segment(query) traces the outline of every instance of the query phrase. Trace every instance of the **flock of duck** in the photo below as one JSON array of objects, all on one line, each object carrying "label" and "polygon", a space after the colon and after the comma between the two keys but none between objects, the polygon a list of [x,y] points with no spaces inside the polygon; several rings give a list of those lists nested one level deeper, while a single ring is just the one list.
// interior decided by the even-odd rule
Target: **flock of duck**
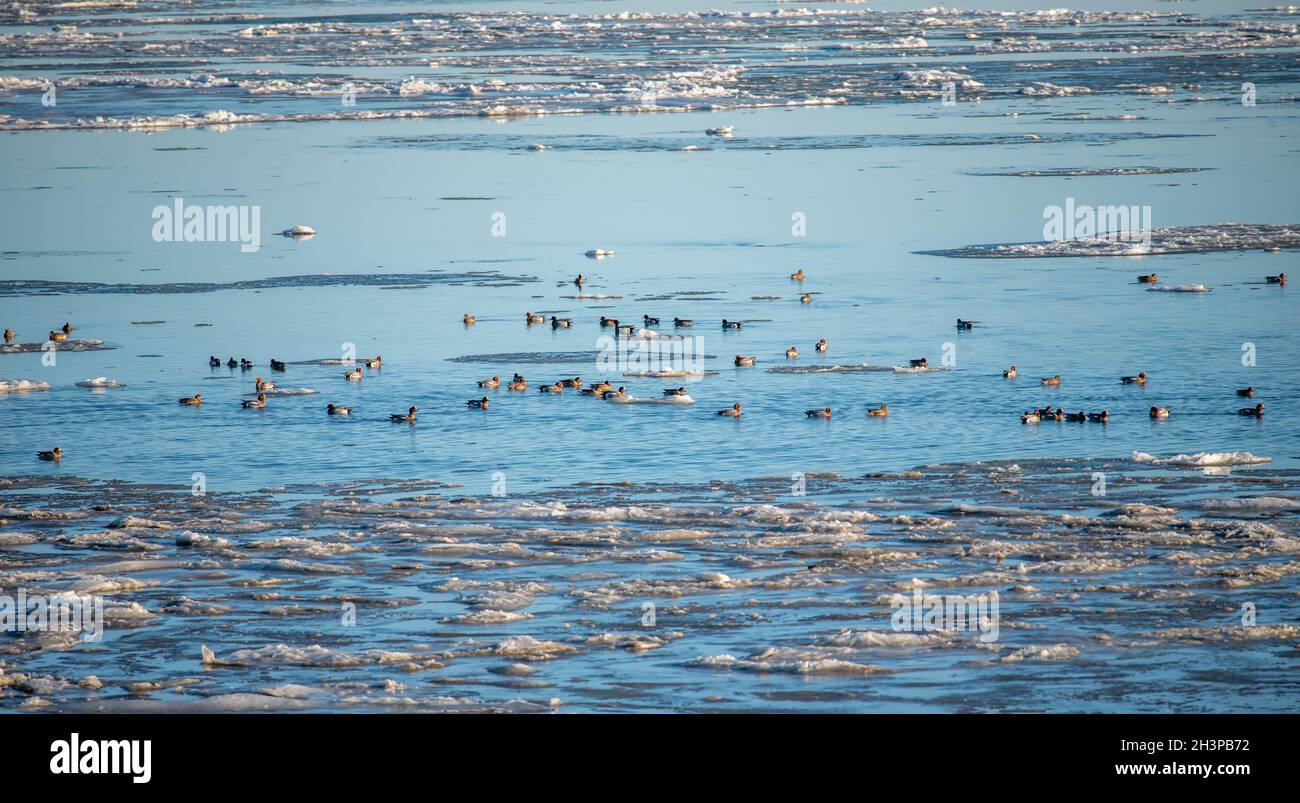
[{"label": "flock of duck", "polygon": [[[628,396],[624,386],[615,389],[607,379],[584,386],[581,377],[571,377],[538,386],[540,393],[562,394],[567,389],[605,400],[616,400]],[[1108,410],[1067,412],[1050,404],[1045,407],[1026,411],[1019,417],[1022,424],[1038,424],[1045,421],[1107,423],[1110,418]],[[243,409],[266,409],[266,393],[275,389],[275,384],[257,376],[254,381],[255,398],[239,401]],[[360,382],[364,376],[362,368],[381,369],[382,356],[364,359],[342,375],[347,382]],[[618,336],[634,334],[636,326],[620,324],[620,320],[601,316],[601,328],[613,328]],[[415,424],[418,407],[412,404],[404,413],[389,414],[390,422]],[[64,342],[75,327],[66,321],[61,328],[49,331],[50,342]],[[223,365],[249,373],[255,365],[248,359],[231,357]],[[1257,403],[1252,407],[1238,408],[1237,415],[1263,419],[1264,403]],[[1143,371],[1133,375],[1119,377],[1122,384],[1145,386],[1149,377]],[[509,391],[527,391],[526,377],[516,372],[506,386]],[[1170,418],[1172,408],[1152,405],[1147,413],[1152,420]],[[731,407],[715,411],[717,416],[736,418],[742,417],[742,403],[736,402]],[[465,402],[467,409],[488,410],[491,400],[485,395]],[[348,416],[353,408],[329,403],[324,410],[328,416]],[[62,449],[56,448],[35,453],[40,460],[61,461]],[[807,418],[830,419],[832,407],[805,410]],[[202,406],[203,396],[198,393],[178,399],[180,406]],[[551,329],[571,328],[574,320],[550,315]],[[527,311],[524,322],[529,326],[547,323],[547,316]],[[480,389],[497,390],[501,384],[500,376],[476,382]],[[733,362],[736,367],[754,366],[756,357],[736,354]],[[887,404],[867,408],[866,416],[887,417]],[[1042,387],[1059,387],[1063,379],[1058,375],[1040,378]],[[273,358],[268,362],[271,372],[286,372],[287,363]],[[744,322],[722,319],[722,330],[740,330]],[[690,328],[694,320],[674,317],[672,321],[674,328]],[[1265,277],[1268,284],[1286,285],[1285,273]],[[664,389],[664,397],[686,396],[685,387]],[[957,318],[956,329],[970,331],[977,322]],[[1157,273],[1139,275],[1138,283],[1155,284],[1158,279]],[[928,368],[927,357],[908,360],[911,368]],[[1013,364],[1001,373],[1004,379],[1017,379],[1017,367]],[[1252,387],[1236,390],[1237,397],[1253,398],[1256,390]],[[660,325],[660,318],[645,314],[643,321],[646,327]],[[823,337],[813,346],[816,352],[825,353],[829,346]],[[7,327],[2,334],[6,344],[12,342],[17,334]],[[800,354],[793,344],[785,352],[786,359],[796,359]],[[801,283],[806,275],[802,267],[788,278]],[[466,312],[462,323],[467,327],[476,324],[476,317]],[[223,363],[217,356],[209,356],[209,368],[220,368]],[[572,282],[581,289],[586,280],[580,273]],[[811,294],[802,293],[800,303],[811,303]]]}]

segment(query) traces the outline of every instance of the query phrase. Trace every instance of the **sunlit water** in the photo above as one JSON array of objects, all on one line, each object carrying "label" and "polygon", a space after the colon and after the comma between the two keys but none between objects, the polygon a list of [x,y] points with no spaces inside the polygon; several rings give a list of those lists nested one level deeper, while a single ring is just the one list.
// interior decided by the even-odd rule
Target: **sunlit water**
[{"label": "sunlit water", "polygon": [[[1198,7],[1196,20],[1141,16],[1064,25],[1017,19],[980,53],[962,35],[990,20],[938,25],[919,13],[877,21],[857,6],[837,7],[824,36],[771,29],[778,21],[674,17],[656,22],[684,51],[640,45],[636,78],[622,65],[591,73],[616,40],[589,30],[582,49],[546,32],[551,18],[511,17],[515,38],[488,54],[480,20],[443,19],[463,31],[438,69],[401,59],[427,14],[396,5],[382,19],[347,22],[342,5],[314,36],[229,37],[255,20],[147,25],[126,10],[78,23],[162,41],[182,30],[209,41],[184,71],[234,77],[237,85],[71,82],[52,108],[21,82],[0,98],[12,128],[226,112],[283,118],[418,109],[428,118],[311,121],[135,130],[11,131],[2,135],[0,323],[18,333],[0,376],[48,383],[49,390],[0,393],[0,460],[8,487],[0,539],[0,585],[108,594],[111,616],[103,643],[35,652],[33,639],[7,640],[2,705],[356,708],[970,710],[1281,710],[1294,706],[1297,333],[1291,291],[1263,277],[1296,269],[1295,248],[1234,240],[1234,250],[1122,258],[973,259],[917,253],[1042,240],[1044,208],[1065,203],[1150,205],[1155,227],[1296,223],[1295,14]],[[639,325],[645,316],[691,318],[711,375],[699,380],[627,378],[597,366],[601,316]],[[888,595],[926,582],[951,593],[1001,593],[1000,640],[893,633]],[[260,206],[262,244],[154,242],[152,209],[179,196],[188,203]],[[522,83],[574,80],[564,93],[508,88],[510,105],[593,113],[482,117],[468,86],[493,78]],[[642,400],[682,384],[695,404],[615,404],[535,386],[571,376],[611,380]],[[333,92],[346,77],[377,82],[353,110],[309,87],[237,86],[257,70],[303,72]],[[980,83],[944,107],[935,84],[897,75],[923,69],[964,71]],[[1151,464],[1149,456],[1242,452],[1272,460],[1207,475],[1194,459]],[[1109,410],[1109,424],[1019,423],[1025,409]],[[67,321],[105,349],[40,352],[47,331]],[[36,80],[38,43],[6,42],[4,76]],[[466,409],[480,379],[526,374],[527,392],[491,391],[488,411]],[[397,39],[358,62],[350,24],[382,24]],[[240,409],[256,375],[311,395],[271,396],[264,411]],[[57,74],[83,77],[100,43],[69,44]],[[384,361],[357,383],[343,380],[347,345]],[[685,110],[611,115],[659,79],[656,103]],[[574,319],[570,330],[524,324],[525,310]],[[383,94],[413,74],[450,90]],[[865,53],[844,47],[915,35],[928,41]],[[1154,271],[1162,288],[1204,284],[1210,293],[1153,292],[1136,277]],[[254,370],[209,369],[210,356],[251,359]],[[115,72],[158,77],[124,51]],[[320,232],[301,242],[272,234],[299,223]],[[1240,83],[1255,79],[1259,104],[1242,106]],[[1043,82],[1088,94],[1023,94]],[[100,376],[124,385],[101,391],[75,385]],[[893,372],[924,355],[937,371]],[[1259,611],[1257,630],[1240,624],[1246,602]],[[958,504],[1013,508],[1010,514],[957,510]],[[34,452],[58,446],[61,463],[37,462]],[[341,623],[343,602],[356,602],[356,626]],[[327,402],[355,408],[348,418],[326,416]],[[713,70],[687,87],[673,72]],[[418,404],[414,426],[387,418]],[[743,79],[716,73],[745,57]],[[809,420],[804,410],[829,406],[831,420]],[[1263,420],[1234,414],[1263,401]],[[741,401],[739,421],[713,415]],[[1145,388],[1119,383],[1145,370]]]}]

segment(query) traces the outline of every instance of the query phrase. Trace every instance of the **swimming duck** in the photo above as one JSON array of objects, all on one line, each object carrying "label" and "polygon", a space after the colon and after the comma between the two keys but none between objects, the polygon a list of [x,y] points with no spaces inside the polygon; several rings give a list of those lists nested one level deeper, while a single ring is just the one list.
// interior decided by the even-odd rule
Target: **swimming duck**
[{"label": "swimming duck", "polygon": [[463,315],[463,324],[466,326],[473,326],[476,322],[476,317],[467,313]]},{"label": "swimming duck", "polygon": [[736,367],[751,366],[755,364],[755,358],[751,356],[736,355],[734,359],[734,363]]},{"label": "swimming duck", "polygon": [[1140,275],[1137,277],[1138,283],[1144,283],[1155,284],[1158,280],[1158,276],[1155,272],[1150,274]]},{"label": "swimming duck", "polygon": [[375,369],[382,367],[382,358],[380,355],[376,355],[376,357],[371,359],[367,359],[363,361],[364,366],[368,368]]},{"label": "swimming duck", "polygon": [[957,318],[956,323],[956,328],[959,330],[972,330],[974,322]]},{"label": "swimming duck", "polygon": [[48,340],[56,342],[63,342],[67,340],[67,334],[60,331],[50,330]]},{"label": "swimming duck", "polygon": [[241,406],[246,409],[261,409],[266,407],[266,398],[264,394],[259,393],[256,399],[252,400],[244,400],[240,402]]},{"label": "swimming duck", "polygon": [[585,280],[583,274],[578,274],[573,283],[580,289],[583,285]]},{"label": "swimming duck", "polygon": [[61,460],[61,447],[56,447],[52,450],[48,451],[39,451],[36,453],[39,459],[45,461],[52,461],[57,462]]},{"label": "swimming duck", "polygon": [[1121,377],[1121,382],[1125,384],[1130,384],[1145,385],[1147,376],[1145,372],[1141,372],[1135,376],[1127,376]]},{"label": "swimming duck", "polygon": [[689,327],[693,326],[693,320],[689,319],[683,319],[674,317],[673,322],[675,327]]},{"label": "swimming duck", "polygon": [[362,370],[359,366],[354,369],[345,373],[343,376],[348,381],[361,381],[363,376]]},{"label": "swimming duck", "polygon": [[352,408],[344,406],[337,406],[331,403],[327,405],[326,411],[328,415],[350,415]]},{"label": "swimming duck", "polygon": [[790,279],[796,281],[803,281],[805,277],[804,269],[800,268],[799,270],[794,273],[790,274]]},{"label": "swimming duck", "polygon": [[928,359],[924,357],[917,359],[910,359],[909,361],[910,367],[916,368],[919,367],[928,367]]},{"label": "swimming duck", "polygon": [[1040,422],[1041,418],[1037,411],[1026,411],[1020,418],[1022,424],[1036,424]]},{"label": "swimming duck", "polygon": [[500,384],[499,376],[494,376],[490,379],[477,381],[477,385],[481,388],[494,389],[499,388]]},{"label": "swimming duck", "polygon": [[581,378],[579,377],[575,377],[571,379],[563,379],[558,381],[557,384],[567,388],[580,389],[582,385]]},{"label": "swimming duck", "polygon": [[616,334],[622,336],[632,336],[635,332],[635,326],[630,324],[628,325],[621,325],[616,322],[615,328],[616,330]]},{"label": "swimming duck", "polygon": [[741,321],[730,321],[726,319],[722,319],[722,329],[740,329],[743,325]]},{"label": "swimming duck", "polygon": [[662,391],[665,397],[685,396],[686,394],[684,385],[683,387],[673,388],[667,388]]},{"label": "swimming duck", "polygon": [[286,369],[286,363],[282,361],[272,358],[270,361],[270,367],[272,371],[284,372]]},{"label": "swimming duck", "polygon": [[815,345],[815,349],[817,352],[824,353],[827,351],[827,342],[824,338],[819,340],[817,344]]},{"label": "swimming duck", "polygon": [[1043,378],[1040,380],[1041,384],[1048,386],[1059,386],[1062,382],[1059,374],[1052,377]]},{"label": "swimming duck", "polygon": [[210,356],[209,361],[209,366],[212,368],[219,368],[221,365],[221,361],[214,356]]},{"label": "swimming duck", "polygon": [[231,369],[237,368],[239,364],[237,360],[233,357],[228,359],[225,366]]},{"label": "swimming duck", "polygon": [[261,377],[257,377],[255,380],[255,390],[259,392],[273,390],[275,387],[275,383],[270,383],[263,381]]},{"label": "swimming duck", "polygon": [[178,399],[178,403],[182,405],[197,406],[201,405],[202,398],[200,393],[190,397],[185,397]]},{"label": "swimming duck", "polygon": [[[71,322],[66,322],[62,325],[61,330],[65,335],[70,334],[74,327],[69,323]],[[1284,274],[1283,279],[1284,281]]]},{"label": "swimming duck", "polygon": [[600,395],[612,389],[612,385],[607,381],[603,381],[598,383],[593,383],[587,388],[581,390],[581,393],[585,395]]},{"label": "swimming duck", "polygon": [[522,391],[526,390],[526,383],[524,377],[516,375],[516,378],[507,384],[507,389],[514,391]]},{"label": "swimming duck", "polygon": [[624,396],[626,391],[624,387],[620,386],[617,390],[610,390],[604,391],[601,395],[603,400],[607,400],[616,398],[620,398]]},{"label": "swimming duck", "polygon": [[390,414],[390,421],[397,423],[415,423],[417,407],[412,405],[405,414]]},{"label": "swimming duck", "polygon": [[600,320],[600,324],[601,328],[617,327],[618,323],[617,319],[609,318],[602,316]]},{"label": "swimming duck", "polygon": [[1149,416],[1153,419],[1168,418],[1170,414],[1169,408],[1165,407],[1152,406],[1149,412]]},{"label": "swimming duck", "polygon": [[1283,285],[1286,283],[1286,278],[1285,273],[1281,273],[1276,276],[1267,276],[1266,279],[1267,283]]},{"label": "swimming duck", "polygon": [[545,316],[540,314],[535,314],[529,311],[525,313],[526,324],[530,325],[540,323],[544,323],[546,320]]},{"label": "swimming duck", "polygon": [[572,324],[572,320],[567,318],[563,319],[559,319],[555,315],[551,315],[551,324],[553,329],[564,328],[570,328]]},{"label": "swimming duck", "polygon": [[647,315],[643,315],[644,325],[648,327],[651,326],[656,326],[660,324],[660,320],[658,317],[654,317]]},{"label": "swimming duck", "polygon": [[1263,403],[1259,403],[1253,408],[1242,408],[1238,410],[1238,415],[1253,417],[1262,418],[1264,406]]},{"label": "swimming duck", "polygon": [[485,396],[480,399],[473,400],[473,399],[466,402],[468,409],[488,409],[490,399]]},{"label": "swimming duck", "polygon": [[16,333],[12,329],[6,328],[4,331],[3,335],[5,342],[9,342],[13,341],[16,337]]},{"label": "swimming duck", "polygon": [[801,296],[800,301],[802,303],[807,304],[811,303],[811,296],[809,293],[805,293]]},{"label": "swimming duck", "polygon": [[1007,369],[1002,372],[1002,376],[1007,379],[1016,378],[1017,374],[1017,370],[1014,364]]},{"label": "swimming duck", "polygon": [[1108,423],[1108,410],[1104,410],[1100,413],[1088,413],[1087,417],[1089,421],[1100,423]]},{"label": "swimming duck", "polygon": [[868,408],[867,413],[868,416],[879,417],[884,417],[888,415],[887,405],[882,403],[879,407],[873,408]]},{"label": "swimming duck", "polygon": [[798,357],[798,352],[796,346],[790,346],[786,351],[786,357],[789,359],[794,359]]},{"label": "swimming duck", "polygon": [[1238,389],[1235,394],[1239,397],[1252,397],[1254,393],[1253,386],[1243,389]]},{"label": "swimming duck", "polygon": [[806,416],[810,418],[831,418],[831,407],[827,407],[822,409],[814,409],[805,411]]},{"label": "swimming duck", "polygon": [[1083,422],[1087,420],[1086,412],[1080,411],[1076,413],[1065,413],[1065,420],[1071,422]]},{"label": "swimming duck", "polygon": [[561,394],[563,391],[563,386],[558,382],[554,384],[544,384],[539,387],[539,392],[544,393],[550,393]]},{"label": "swimming duck", "polygon": [[716,411],[716,415],[730,417],[739,417],[742,415],[741,410],[741,403],[736,403],[730,408]]},{"label": "swimming duck", "polygon": [[245,358],[240,358],[240,367],[241,371],[248,371],[253,369],[253,363]]},{"label": "swimming duck", "polygon": [[1055,421],[1059,422],[1064,420],[1064,414],[1062,409],[1058,407],[1054,410],[1049,408],[1039,413],[1041,419],[1044,420]]}]

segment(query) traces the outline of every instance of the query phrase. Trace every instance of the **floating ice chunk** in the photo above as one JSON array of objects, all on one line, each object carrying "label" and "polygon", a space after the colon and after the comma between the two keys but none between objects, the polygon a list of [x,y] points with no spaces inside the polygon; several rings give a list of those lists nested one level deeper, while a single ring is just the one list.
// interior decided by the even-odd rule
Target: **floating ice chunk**
[{"label": "floating ice chunk", "polygon": [[117,388],[125,386],[116,380],[105,377],[98,377],[96,378],[79,381],[75,383],[76,386],[84,388]]},{"label": "floating ice chunk", "polygon": [[0,379],[0,393],[42,390],[47,390],[49,387],[48,383],[39,380],[17,379]]}]

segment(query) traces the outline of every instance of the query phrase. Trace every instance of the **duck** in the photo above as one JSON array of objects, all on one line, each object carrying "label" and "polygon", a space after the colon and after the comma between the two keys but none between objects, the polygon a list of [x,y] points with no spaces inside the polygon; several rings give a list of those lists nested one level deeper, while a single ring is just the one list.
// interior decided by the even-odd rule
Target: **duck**
[{"label": "duck", "polygon": [[337,406],[331,403],[327,405],[326,410],[328,415],[350,415],[352,408],[344,406]]},{"label": "duck", "polygon": [[684,327],[689,327],[693,326],[693,320],[689,319],[675,318],[674,317],[673,321],[674,326],[679,328]]},{"label": "duck", "polygon": [[1059,422],[1064,420],[1064,411],[1059,407],[1054,410],[1050,408],[1039,412],[1040,418],[1044,420],[1055,421]]},{"label": "duck", "polygon": [[824,338],[819,340],[817,344],[815,344],[815,351],[822,353],[826,353],[828,346],[827,342]]},{"label": "duck", "polygon": [[210,356],[208,363],[211,368],[219,368],[221,365],[221,361],[214,356]]},{"label": "duck", "polygon": [[241,371],[248,371],[253,369],[253,363],[245,358],[240,358],[240,366]]},{"label": "duck", "polygon": [[46,451],[37,451],[36,454],[39,460],[57,462],[61,460],[61,447],[56,447],[52,450]]},{"label": "duck", "polygon": [[803,281],[805,277],[804,270],[801,268],[794,273],[790,274],[790,279],[794,281]]},{"label": "duck", "polygon": [[1100,423],[1108,423],[1108,410],[1104,410],[1099,413],[1088,413],[1087,417],[1089,421]]},{"label": "duck", "polygon": [[635,332],[635,326],[630,324],[626,325],[623,325],[616,322],[615,327],[617,335],[624,336],[632,336]]},{"label": "duck", "polygon": [[16,334],[13,330],[9,328],[4,328],[3,338],[6,343],[11,342],[16,338]]},{"label": "duck", "polygon": [[67,340],[67,334],[60,331],[50,330],[48,340],[55,342],[63,342]]},{"label": "duck", "polygon": [[466,402],[468,409],[488,409],[490,400],[486,395],[480,399],[472,399]]},{"label": "duck", "polygon": [[362,370],[359,366],[350,371],[344,373],[344,378],[348,381],[361,381],[363,376]]},{"label": "duck", "polygon": [[1007,369],[1002,372],[1002,376],[1006,379],[1016,378],[1017,374],[1017,367],[1013,364]]},{"label": "duck", "polygon": [[716,411],[717,416],[733,417],[737,418],[741,416],[741,403],[734,403],[732,407],[725,409]]},{"label": "duck", "polygon": [[1144,371],[1135,376],[1125,376],[1121,377],[1121,382],[1124,384],[1146,385],[1147,374]]},{"label": "duck", "polygon": [[66,335],[72,332],[74,327],[69,322],[65,322],[61,327],[61,331]]},{"label": "duck", "polygon": [[736,355],[734,359],[734,363],[736,367],[751,366],[755,364],[755,358],[751,356]]},{"label": "duck", "polygon": [[1036,411],[1026,411],[1020,418],[1022,424],[1036,424],[1040,422],[1041,418],[1040,414]]},{"label": "duck", "polygon": [[201,394],[195,394],[195,395],[178,399],[178,403],[182,405],[195,406],[200,406],[202,399]]},{"label": "duck", "polygon": [[563,386],[557,382],[558,383],[547,385],[549,384],[544,384],[539,387],[539,392],[544,393],[550,393],[561,394],[563,391]]},{"label": "duck", "polygon": [[608,400],[616,398],[621,398],[626,395],[625,387],[621,386],[616,390],[607,390],[601,393],[602,400]]},{"label": "duck", "polygon": [[810,418],[831,418],[831,408],[828,407],[820,409],[813,409],[805,411],[806,416]]},{"label": "duck", "polygon": [[530,311],[525,313],[526,324],[530,325],[540,323],[544,323],[546,320],[545,316],[541,314],[535,314]]},{"label": "duck", "polygon": [[1254,392],[1253,387],[1254,386],[1236,390],[1236,395],[1239,397],[1253,397]]},{"label": "duck", "polygon": [[570,328],[572,324],[572,320],[567,318],[561,319],[554,315],[551,315],[551,324],[553,329],[564,328]]},{"label": "duck", "polygon": [[481,388],[494,389],[500,388],[500,377],[495,375],[489,379],[477,381],[477,386]]},{"label": "duck", "polygon": [[240,402],[241,406],[246,409],[261,409],[266,407],[266,395],[259,393],[256,399],[250,400],[244,400]]},{"label": "duck", "polygon": [[579,273],[573,282],[578,288],[582,288],[585,280],[583,274]]},{"label": "duck", "polygon": [[581,390],[581,393],[585,395],[600,395],[612,389],[612,385],[607,381],[602,381],[598,383],[593,383],[587,388]]},{"label": "duck", "polygon": [[974,321],[964,320],[957,317],[956,324],[956,328],[959,330],[972,330]]},{"label": "duck", "polygon": [[1087,420],[1086,412],[1080,411],[1076,413],[1065,413],[1065,420],[1071,422],[1083,422]]},{"label": "duck", "polygon": [[270,367],[272,371],[284,372],[286,369],[286,363],[282,361],[272,358],[270,361]]},{"label": "duck", "polygon": [[514,391],[523,391],[527,389],[525,378],[517,375],[515,379],[507,383],[507,389]]},{"label": "duck", "polygon": [[610,318],[602,316],[600,320],[600,324],[601,328],[617,327],[618,323],[617,319]]},{"label": "duck", "polygon": [[1280,273],[1279,275],[1273,276],[1266,276],[1266,283],[1284,285],[1286,282],[1286,278],[1285,273]]},{"label": "duck", "polygon": [[476,317],[473,315],[467,313],[463,315],[463,326],[473,326],[476,322]]},{"label": "duck", "polygon": [[1264,403],[1258,403],[1254,408],[1241,408],[1237,411],[1239,415],[1259,418],[1263,417]]},{"label": "duck", "polygon": [[805,293],[800,297],[800,302],[804,304],[810,304],[812,299],[810,293]]},{"label": "duck", "polygon": [[643,315],[644,325],[648,327],[660,325],[660,320],[658,317],[654,317],[647,315]]},{"label": "duck", "polygon": [[382,357],[377,354],[375,358],[363,360],[363,363],[366,368],[377,369],[382,367]]},{"label": "duck", "polygon": [[1040,381],[1042,385],[1051,386],[1059,386],[1061,383],[1061,379],[1059,374],[1052,377],[1042,378]]},{"label": "duck", "polygon": [[663,390],[664,397],[677,397],[686,395],[685,388],[686,387],[669,388]]},{"label": "duck", "polygon": [[411,405],[405,414],[390,414],[390,421],[397,423],[414,423],[416,419],[417,406]]},{"label": "duck", "polygon": [[1142,283],[1155,284],[1158,280],[1158,276],[1155,272],[1150,274],[1140,275],[1137,278],[1137,282]]},{"label": "duck", "polygon": [[259,392],[272,390],[276,387],[275,383],[270,383],[263,381],[261,377],[257,377],[255,380],[255,390]]},{"label": "duck", "polygon": [[557,384],[567,388],[580,389],[582,385],[581,377],[575,377],[571,379],[563,379],[558,381]]},{"label": "duck", "polygon": [[1170,411],[1168,407],[1151,406],[1149,413],[1150,418],[1155,419],[1168,418],[1170,415]]},{"label": "duck", "polygon": [[868,409],[866,415],[874,417],[884,417],[888,415],[887,404],[882,404],[878,407]]},{"label": "duck", "polygon": [[239,364],[237,360],[233,357],[228,359],[225,366],[231,369],[237,368]]},{"label": "duck", "polygon": [[743,324],[741,321],[730,321],[726,319],[722,319],[722,329],[741,329]]},{"label": "duck", "polygon": [[798,349],[794,346],[790,346],[786,351],[786,357],[789,359],[794,359],[798,357]]},{"label": "duck", "polygon": [[928,359],[924,357],[916,359],[910,359],[909,362],[910,367],[916,368],[921,367],[928,367]]}]

